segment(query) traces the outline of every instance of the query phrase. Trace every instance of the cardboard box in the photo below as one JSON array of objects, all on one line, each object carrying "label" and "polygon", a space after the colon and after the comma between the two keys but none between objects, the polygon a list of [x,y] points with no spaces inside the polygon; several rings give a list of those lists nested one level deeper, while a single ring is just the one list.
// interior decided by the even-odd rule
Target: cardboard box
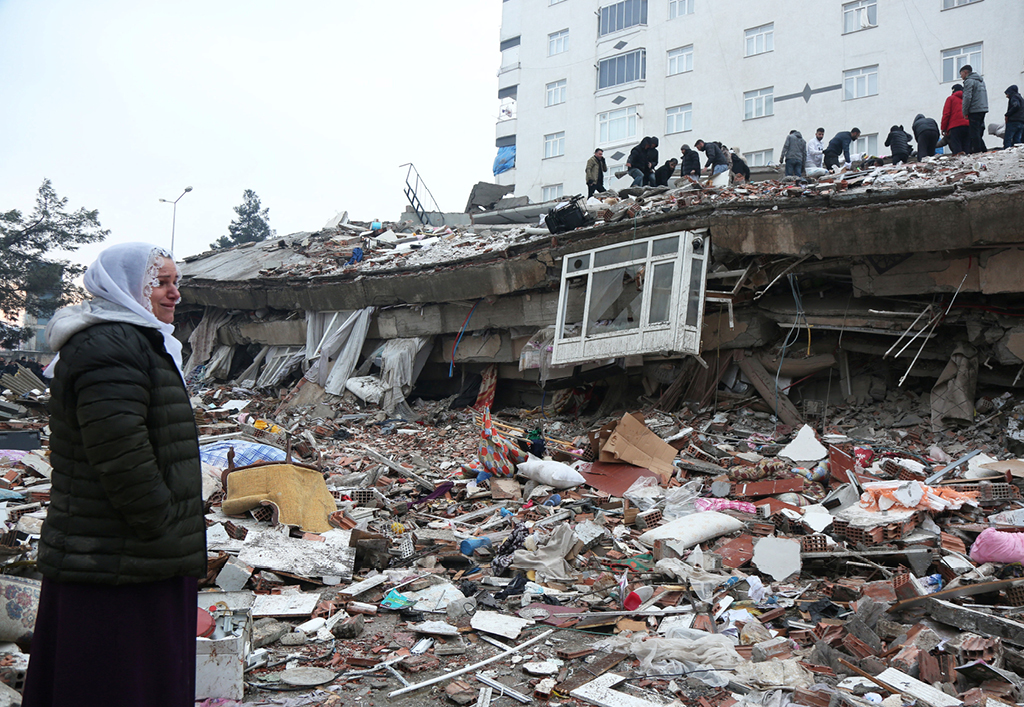
[{"label": "cardboard box", "polygon": [[598,440],[601,444],[598,461],[627,463],[646,468],[659,475],[663,482],[668,482],[675,470],[673,463],[678,451],[645,426],[642,414],[625,414],[618,422],[607,425],[598,432]]}]

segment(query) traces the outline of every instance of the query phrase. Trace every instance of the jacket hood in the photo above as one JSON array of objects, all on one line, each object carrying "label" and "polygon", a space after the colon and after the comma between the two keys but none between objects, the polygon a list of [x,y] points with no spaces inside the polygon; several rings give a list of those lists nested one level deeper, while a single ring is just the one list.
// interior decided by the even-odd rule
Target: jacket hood
[{"label": "jacket hood", "polygon": [[1016,85],[1010,85],[1006,90],[1004,93],[1007,94],[1011,94],[1018,93],[1018,86]]},{"label": "jacket hood", "polygon": [[962,90],[958,90],[953,92],[952,95],[962,99],[963,95],[963,94]]},{"label": "jacket hood", "polygon": [[802,134],[798,131],[794,131],[793,134],[796,138],[803,139],[803,138]]},{"label": "jacket hood", "polygon": [[890,132],[902,130],[902,126],[898,125],[894,125],[890,127]]},{"label": "jacket hood", "polygon": [[917,114],[914,120],[915,120],[915,122],[919,120],[925,119],[925,118],[924,114]]},{"label": "jacket hood", "polygon": [[58,351],[70,338],[79,332],[96,324],[107,322],[121,322],[149,328],[155,328],[151,322],[134,312],[109,301],[97,298],[80,304],[63,308],[54,315],[46,326],[45,334],[48,345],[52,351]]}]

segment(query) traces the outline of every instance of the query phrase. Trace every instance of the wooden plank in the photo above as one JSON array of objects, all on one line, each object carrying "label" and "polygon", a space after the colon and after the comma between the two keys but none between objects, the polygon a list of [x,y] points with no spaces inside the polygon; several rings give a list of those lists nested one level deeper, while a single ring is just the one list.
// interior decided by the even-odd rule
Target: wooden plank
[{"label": "wooden plank", "polygon": [[904,673],[893,668],[889,668],[876,676],[877,680],[887,686],[894,691],[908,695],[932,707],[959,707],[963,705],[962,701]]},{"label": "wooden plank", "polygon": [[339,597],[346,598],[354,598],[374,588],[386,583],[388,580],[386,575],[379,574],[351,585],[339,591]]},{"label": "wooden plank", "polygon": [[1017,586],[1024,585],[1024,579],[1013,579],[1001,580],[961,586],[905,600],[893,605],[888,609],[889,613],[897,612],[923,603],[929,600],[937,599],[941,600],[955,598],[966,597],[975,595],[1002,591]]},{"label": "wooden plank", "polygon": [[930,599],[927,603],[928,613],[932,619],[984,636],[995,636],[1018,646],[1024,646],[1024,624],[988,614],[970,608],[959,606],[940,599]]},{"label": "wooden plank", "polygon": [[780,391],[776,394],[774,376],[771,376],[760,362],[754,358],[745,356],[737,350],[736,357],[739,367],[750,380],[772,410],[776,410],[779,419],[786,424],[795,427],[801,427],[804,423],[797,410],[786,394]]},{"label": "wooden plank", "polygon": [[576,675],[559,684],[556,689],[561,694],[570,694],[576,689],[582,686],[597,676],[601,675],[615,667],[627,657],[625,654],[616,652],[608,655],[596,661],[592,664],[583,669],[579,670]]},{"label": "wooden plank", "polygon": [[571,691],[571,696],[601,707],[661,707],[661,703],[636,697],[622,692],[615,691],[613,687],[625,680],[625,676],[618,675],[613,673],[607,673]]}]

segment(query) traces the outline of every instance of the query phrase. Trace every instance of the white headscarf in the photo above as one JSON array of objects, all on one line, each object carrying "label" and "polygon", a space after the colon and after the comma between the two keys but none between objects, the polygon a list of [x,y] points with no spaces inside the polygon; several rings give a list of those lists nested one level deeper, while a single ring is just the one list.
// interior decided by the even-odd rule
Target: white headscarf
[{"label": "white headscarf", "polygon": [[174,361],[180,373],[182,368],[182,343],[173,337],[174,325],[160,322],[152,313],[151,293],[158,284],[158,273],[163,259],[173,260],[173,255],[164,249],[145,243],[126,243],[112,246],[101,252],[96,261],[88,268],[83,281],[85,288],[94,298],[79,305],[65,308],[56,313],[47,326],[46,334],[49,347],[58,354],[44,372],[51,378],[59,356],[59,349],[75,333],[95,324],[105,322],[124,322],[161,331],[165,350]]}]

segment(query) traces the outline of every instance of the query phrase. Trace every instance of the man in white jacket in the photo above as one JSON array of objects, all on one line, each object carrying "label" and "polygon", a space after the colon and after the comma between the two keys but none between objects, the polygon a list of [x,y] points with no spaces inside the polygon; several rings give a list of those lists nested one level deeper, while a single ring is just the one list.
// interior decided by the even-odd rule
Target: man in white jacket
[{"label": "man in white jacket", "polygon": [[823,139],[825,133],[823,128],[819,127],[816,131],[813,139],[807,141],[806,146],[806,150],[805,173],[807,177],[820,177],[827,173],[823,165],[823,154],[825,147]]}]

